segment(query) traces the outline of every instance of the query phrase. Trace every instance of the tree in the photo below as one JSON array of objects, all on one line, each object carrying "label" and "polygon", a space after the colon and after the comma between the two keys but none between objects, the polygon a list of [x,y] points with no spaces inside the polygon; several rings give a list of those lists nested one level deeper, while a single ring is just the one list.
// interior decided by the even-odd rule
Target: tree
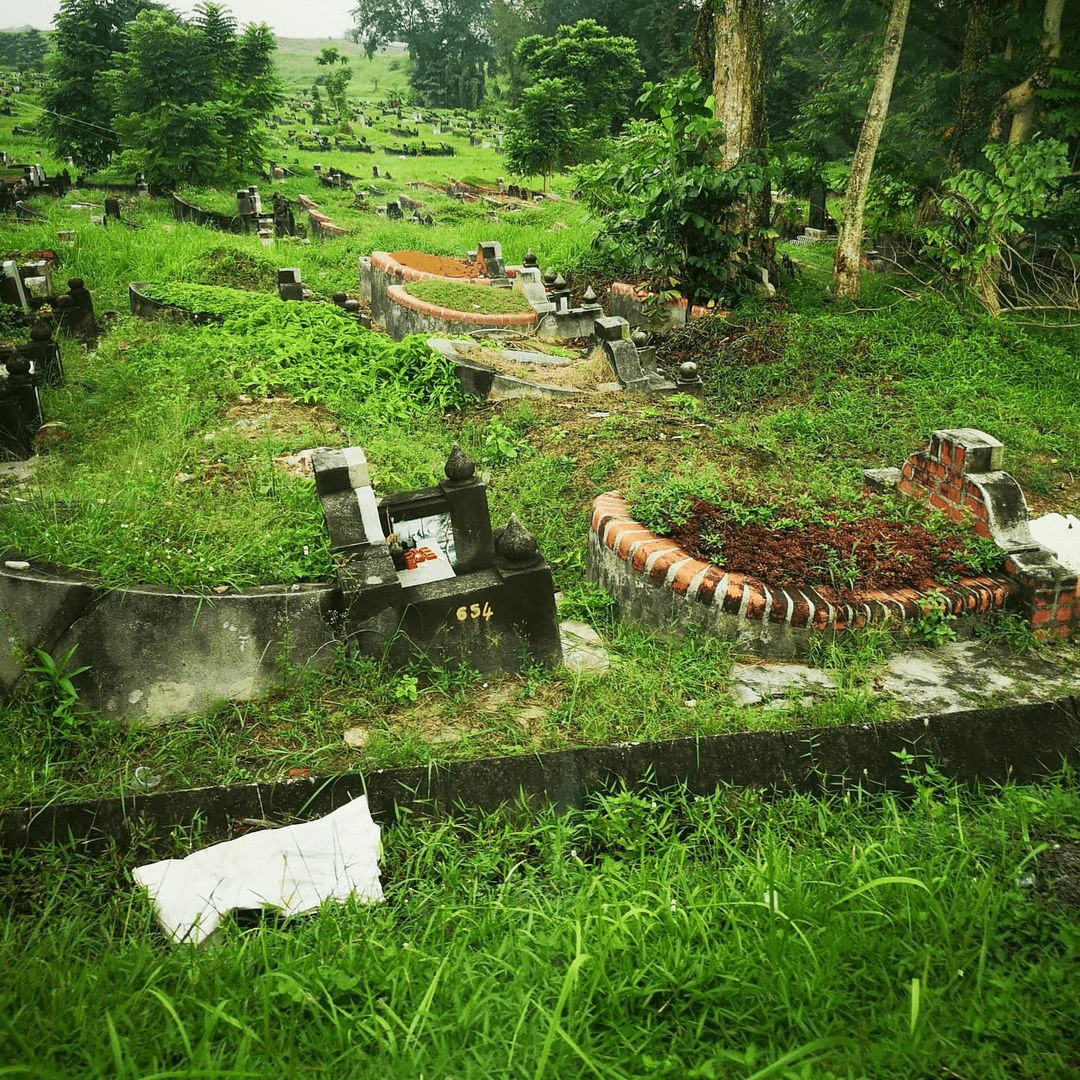
[{"label": "tree", "polygon": [[345,116],[348,110],[347,87],[353,76],[349,59],[335,47],[329,46],[322,49],[316,59],[317,64],[330,67],[330,71],[323,79],[323,84],[327,91],[327,95],[337,111],[339,120]]},{"label": "tree", "polygon": [[838,297],[857,301],[859,295],[863,222],[868,188],[876,152],[887,112],[909,12],[910,0],[893,0],[881,57],[873,90],[868,104],[866,116],[852,162],[833,270],[833,290]]},{"label": "tree", "polygon": [[151,181],[209,183],[261,165],[264,155],[261,119],[280,98],[279,86],[273,70],[274,37],[266,25],[249,25],[239,38],[231,30],[235,24],[219,5],[205,4],[197,8],[196,22],[188,23],[169,10],[145,11],[126,26],[126,50],[117,56],[106,81],[117,113],[113,121],[132,160]]},{"label": "tree", "polygon": [[749,153],[727,170],[722,167],[724,133],[714,114],[714,104],[704,81],[692,73],[661,85],[647,84],[640,103],[657,118],[631,121],[615,143],[614,151],[600,162],[579,167],[575,175],[584,200],[605,218],[596,245],[619,263],[655,279],[663,291],[677,287],[686,296],[704,300],[734,296],[738,291],[736,254],[743,243],[735,224],[750,195],[768,185],[765,172]]},{"label": "tree", "polygon": [[1062,36],[1061,32],[1064,0],[1046,0],[1042,12],[1042,35],[1039,43],[1040,49],[1034,68],[1023,81],[1007,90],[1002,96],[995,113],[990,134],[992,142],[1004,138],[1006,123],[1009,129],[1008,141],[1012,143],[1027,141],[1033,132],[1039,91],[1050,85],[1052,68],[1060,61],[1062,49]]},{"label": "tree", "polygon": [[715,46],[712,87],[716,116],[724,131],[722,167],[730,168],[749,150],[763,147],[766,142],[763,70],[763,0],[715,0],[713,7],[713,26]]},{"label": "tree", "polygon": [[387,41],[401,40],[407,43],[413,64],[409,82],[420,97],[434,105],[478,107],[485,93],[484,67],[492,52],[486,22],[490,0],[360,0],[351,13],[356,25],[351,37],[361,44],[369,58]]},{"label": "tree", "polygon": [[79,167],[94,169],[104,166],[112,153],[119,149],[120,139],[112,124],[113,105],[101,82],[101,76],[113,66],[116,55],[123,49],[123,29],[141,11],[151,6],[146,0],[63,0],[54,21],[53,50],[47,60],[48,79],[43,97],[44,114],[42,124],[56,154],[62,158],[70,156]]},{"label": "tree", "polygon": [[563,104],[572,111],[581,140],[611,135],[617,131],[629,115],[632,103],[640,87],[644,72],[638,58],[634,42],[629,38],[612,35],[593,19],[584,19],[571,26],[561,26],[553,37],[534,35],[521,39],[515,48],[513,59],[521,89],[544,80],[557,79],[564,83],[567,96]]},{"label": "tree", "polygon": [[542,79],[522,92],[521,105],[509,115],[503,145],[509,170],[520,175],[543,175],[545,191],[549,176],[572,160],[575,143],[572,107],[565,104],[571,91],[564,79]]}]

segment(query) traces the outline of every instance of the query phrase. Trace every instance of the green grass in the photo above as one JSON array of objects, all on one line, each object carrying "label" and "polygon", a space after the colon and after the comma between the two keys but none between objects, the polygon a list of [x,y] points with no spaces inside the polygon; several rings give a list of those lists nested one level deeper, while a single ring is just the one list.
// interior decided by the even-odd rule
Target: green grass
[{"label": "green grass", "polygon": [[[6,251],[53,247],[60,229],[77,232],[57,277],[83,276],[98,308],[126,311],[129,281],[154,282],[193,295],[197,285],[249,291],[216,293],[244,307],[253,323],[201,328],[117,317],[95,351],[62,341],[68,386],[43,392],[46,416],[66,422],[72,439],[44,457],[31,488],[0,488],[1,535],[22,553],[95,572],[111,585],[152,581],[186,588],[331,578],[323,518],[309,477],[290,477],[273,463],[310,446],[363,445],[380,494],[426,486],[436,479],[455,440],[489,473],[488,495],[496,525],[515,513],[535,533],[571,613],[599,628],[615,661],[609,678],[528,674],[492,684],[416,669],[421,691],[414,704],[394,697],[397,674],[343,663],[261,703],[232,706],[169,726],[168,735],[124,732],[94,717],[74,746],[52,746],[31,683],[9,708],[19,719],[0,734],[4,802],[118,792],[138,764],[152,764],[170,786],[196,785],[223,776],[275,778],[295,766],[321,770],[407,763],[633,739],[885,719],[892,706],[869,693],[868,663],[831,700],[781,711],[736,709],[726,684],[731,648],[715,641],[664,642],[620,625],[585,581],[589,506],[597,493],[720,484],[758,495],[857,503],[862,468],[898,463],[940,426],[980,426],[1006,442],[1005,466],[1025,488],[1034,509],[1080,513],[1080,430],[1073,405],[1080,394],[1080,339],[965,313],[931,293],[910,296],[909,281],[868,274],[859,310],[827,303],[829,245],[798,250],[806,269],[778,303],[747,302],[726,320],[694,325],[706,398],[613,396],[574,404],[527,401],[458,408],[428,352],[365,333],[327,304],[282,305],[273,296],[275,268],[295,265],[317,298],[358,290],[357,256],[412,247],[457,256],[492,238],[512,264],[533,248],[542,265],[590,276],[592,226],[580,204],[566,198],[498,213],[407,182],[436,183],[450,175],[493,182],[503,169],[499,156],[452,134],[461,156],[449,159],[307,154],[301,173],[273,190],[313,196],[351,235],[321,242],[281,241],[265,250],[254,236],[232,236],[172,220],[167,201],[122,199],[125,228],[101,229],[67,201],[33,200],[45,220],[24,226],[0,222],[0,243]],[[424,200],[438,226],[425,230],[360,209],[353,193],[321,187],[310,167],[317,160],[365,174],[373,161],[395,173],[384,198],[406,192]],[[345,749],[340,734],[360,722],[371,729],[363,752]],[[378,140],[392,120],[379,118],[367,137]],[[281,313],[295,323],[267,323],[259,313]]]},{"label": "green grass", "polygon": [[1044,785],[966,793],[915,763],[908,799],[862,793],[768,800],[753,792],[611,791],[568,814],[514,812],[450,820],[401,819],[384,833],[385,904],[328,904],[312,917],[227,923],[217,943],[198,951],[166,944],[128,874],[135,864],[201,846],[198,833],[145,839],[133,851],[97,856],[56,848],[9,860],[0,882],[8,914],[0,925],[0,959],[9,976],[0,986],[0,1036],[6,1076],[143,1078],[168,1075],[233,1078],[286,1073],[316,1077],[637,1077],[757,1080],[915,1080],[930,1076],[1047,1080],[1074,1076],[1079,1065],[1071,988],[1080,950],[1075,913],[1050,882],[1080,841],[1080,803],[1071,774]]},{"label": "green grass", "polygon": [[447,281],[423,280],[409,283],[404,287],[410,295],[418,299],[456,311],[477,311],[487,314],[522,313],[532,311],[532,307],[523,295],[508,289],[500,289]]}]

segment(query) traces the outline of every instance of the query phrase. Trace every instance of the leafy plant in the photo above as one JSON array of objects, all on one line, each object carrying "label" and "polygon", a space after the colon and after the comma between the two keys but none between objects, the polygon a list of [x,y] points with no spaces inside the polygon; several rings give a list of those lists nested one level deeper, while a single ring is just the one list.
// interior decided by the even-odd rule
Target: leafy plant
[{"label": "leafy plant", "polygon": [[37,676],[44,691],[52,722],[50,737],[69,743],[79,735],[79,719],[76,712],[80,696],[73,682],[76,677],[90,670],[89,666],[72,667],[72,661],[78,646],[73,646],[57,661],[50,653],[40,648],[33,649],[36,663],[25,667],[26,674]]},{"label": "leafy plant", "polygon": [[639,104],[657,119],[631,121],[607,160],[578,168],[574,176],[585,200],[604,217],[595,244],[607,256],[666,280],[675,279],[685,296],[708,298],[731,295],[735,290],[737,268],[734,258],[745,240],[732,227],[736,209],[751,194],[760,192],[768,181],[763,166],[746,160],[727,170],[720,167],[721,126],[713,115],[713,101],[699,76],[689,75],[661,84],[646,83]]},{"label": "leafy plant", "polygon": [[923,250],[956,276],[988,311],[997,314],[1001,303],[1000,263],[1007,244],[1025,231],[1023,219],[1040,217],[1052,204],[1062,178],[1070,173],[1067,144],[1055,139],[1035,139],[1021,143],[991,143],[982,148],[991,171],[965,169],[944,181],[945,194],[937,201],[941,220],[926,229]]},{"label": "leafy plant", "polygon": [[484,465],[490,467],[498,467],[513,461],[528,448],[528,443],[518,437],[513,428],[502,421],[497,415],[492,415],[483,435],[481,460]]},{"label": "leafy plant", "polygon": [[918,643],[933,647],[938,647],[956,640],[957,635],[953,625],[956,619],[950,608],[948,599],[938,591],[934,590],[926,594],[920,603],[921,615],[909,624],[909,632],[912,639]]}]

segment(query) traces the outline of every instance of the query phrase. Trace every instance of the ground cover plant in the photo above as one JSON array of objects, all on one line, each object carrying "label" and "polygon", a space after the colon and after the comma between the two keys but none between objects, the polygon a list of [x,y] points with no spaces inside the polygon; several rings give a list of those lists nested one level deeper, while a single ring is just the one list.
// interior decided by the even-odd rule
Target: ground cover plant
[{"label": "ground cover plant", "polygon": [[0,982],[0,1033],[7,1075],[40,1077],[259,1076],[284,1069],[314,1076],[553,1076],[748,1078],[920,1078],[932,1075],[1065,1078],[1079,1067],[1070,986],[1080,952],[1077,922],[1080,804],[1070,772],[1037,786],[966,791],[945,780],[931,762],[907,755],[908,793],[765,797],[753,791],[607,791],[567,814],[516,812],[432,820],[405,816],[385,831],[382,863],[386,903],[372,906],[328,904],[311,918],[229,920],[218,943],[197,951],[167,944],[129,875],[133,865],[165,855],[180,855],[206,842],[197,832],[142,838],[132,850],[93,855],[58,847],[10,857],[0,880],[6,915],[0,926],[0,960],[13,977]]},{"label": "ground cover plant", "polygon": [[406,283],[405,289],[412,297],[455,311],[477,311],[488,314],[522,314],[533,310],[527,299],[522,295],[511,290],[488,287],[479,287],[450,281],[426,280]]},{"label": "ground cover plant", "polygon": [[827,587],[840,602],[848,602],[857,590],[930,585],[1003,570],[1004,554],[993,541],[978,536],[969,521],[966,528],[914,501],[889,497],[870,497],[846,504],[835,498],[824,502],[807,496],[710,490],[700,477],[691,486],[650,484],[638,491],[630,506],[637,519],[660,535],[672,537],[692,556],[776,585],[803,584]]},{"label": "ground cover plant", "polygon": [[[268,251],[256,239],[173,222],[168,201],[121,197],[123,227],[90,225],[99,191],[29,202],[40,219],[0,231],[6,252],[57,247],[57,232],[74,230],[74,244],[60,247],[59,281],[76,274],[90,283],[98,310],[119,309],[94,350],[62,340],[69,386],[44,392],[46,414],[67,424],[71,439],[42,456],[31,486],[0,486],[4,541],[22,554],[92,571],[111,583],[157,583],[204,589],[331,578],[323,519],[299,452],[313,446],[363,445],[380,494],[435,482],[454,440],[486,471],[493,521],[518,513],[552,566],[565,613],[599,629],[613,662],[610,676],[535,672],[493,680],[417,665],[401,673],[341,656],[323,673],[291,673],[290,687],[260,703],[233,703],[150,736],[74,708],[78,721],[55,740],[47,675],[27,679],[9,708],[21,720],[3,731],[4,802],[128,791],[135,768],[145,764],[175,788],[219,779],[275,779],[297,768],[318,771],[423,762],[618,740],[887,719],[896,706],[869,691],[883,648],[818,659],[843,677],[835,698],[779,711],[737,708],[728,688],[732,646],[700,637],[673,644],[622,626],[584,576],[585,542],[591,500],[603,490],[662,493],[671,486],[739,488],[756,504],[775,492],[810,506],[857,502],[863,468],[899,463],[937,427],[980,426],[1006,443],[1006,467],[1025,488],[1033,510],[1080,511],[1077,342],[1074,335],[1011,325],[964,312],[904,275],[867,275],[862,309],[833,303],[827,292],[831,246],[791,247],[801,273],[777,301],[745,300],[730,316],[701,319],[657,344],[664,371],[693,358],[704,378],[705,399],[606,397],[459,406],[437,361],[424,350],[362,333],[329,304],[282,305],[273,296],[275,268],[295,265],[319,302],[342,290],[356,296],[358,255],[416,250],[458,259],[497,239],[511,265],[532,248],[543,267],[567,271],[577,294],[593,282],[603,297],[613,274],[591,245],[596,226],[581,203],[567,197],[568,177],[553,177],[556,199],[488,204],[450,198],[450,177],[494,190],[503,164],[494,147],[469,146],[465,116],[449,116],[443,132],[459,153],[453,158],[299,150],[283,144],[293,119],[286,104],[277,133],[291,175],[271,189],[293,200],[304,193],[349,230],[333,240],[281,239]],[[187,293],[208,284],[249,291],[214,293],[233,326],[196,327],[138,321],[124,314],[131,280]],[[380,203],[407,193],[434,215],[433,229],[374,214]],[[387,142],[397,114],[366,102],[368,142]],[[351,190],[323,186],[312,169],[316,161],[362,174]],[[192,202],[230,204],[230,192],[188,189]],[[363,731],[361,749],[342,743],[346,728]],[[1003,621],[998,638],[1031,643]],[[373,162],[395,175],[366,181]],[[510,335],[500,344],[530,348],[529,338]]]}]

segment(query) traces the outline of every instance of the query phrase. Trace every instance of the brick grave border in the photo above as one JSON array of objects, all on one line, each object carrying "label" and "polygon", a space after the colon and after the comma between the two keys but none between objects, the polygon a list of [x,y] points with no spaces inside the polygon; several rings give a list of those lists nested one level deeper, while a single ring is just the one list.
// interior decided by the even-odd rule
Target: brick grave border
[{"label": "brick grave border", "polygon": [[539,325],[536,311],[508,314],[489,314],[451,309],[415,298],[405,291],[405,283],[424,280],[444,280],[484,287],[492,286],[489,278],[451,278],[406,266],[386,252],[378,251],[360,259],[361,296],[370,301],[372,319],[386,327],[388,333],[396,340],[409,333],[426,333],[467,332],[472,329],[510,327],[528,330]]},{"label": "brick grave border", "polygon": [[934,431],[928,448],[912,454],[900,469],[867,470],[863,493],[880,492],[894,487],[903,495],[925,501],[959,522],[971,519],[978,534],[993,538],[1005,554],[1005,575],[968,577],[953,583],[933,583],[926,589],[863,590],[849,603],[839,603],[830,589],[805,587],[782,587],[696,559],[672,540],[656,535],[631,517],[625,500],[616,490],[600,495],[593,503],[588,550],[588,576],[613,596],[623,616],[650,629],[702,627],[764,656],[802,655],[814,633],[837,633],[870,625],[918,619],[929,604],[957,615],[978,615],[1001,609],[1020,610],[1038,633],[1062,637],[1074,632],[1080,619],[1080,592],[1076,575],[1030,535],[1026,501],[1016,482],[1000,469],[1003,444],[974,428]]}]

